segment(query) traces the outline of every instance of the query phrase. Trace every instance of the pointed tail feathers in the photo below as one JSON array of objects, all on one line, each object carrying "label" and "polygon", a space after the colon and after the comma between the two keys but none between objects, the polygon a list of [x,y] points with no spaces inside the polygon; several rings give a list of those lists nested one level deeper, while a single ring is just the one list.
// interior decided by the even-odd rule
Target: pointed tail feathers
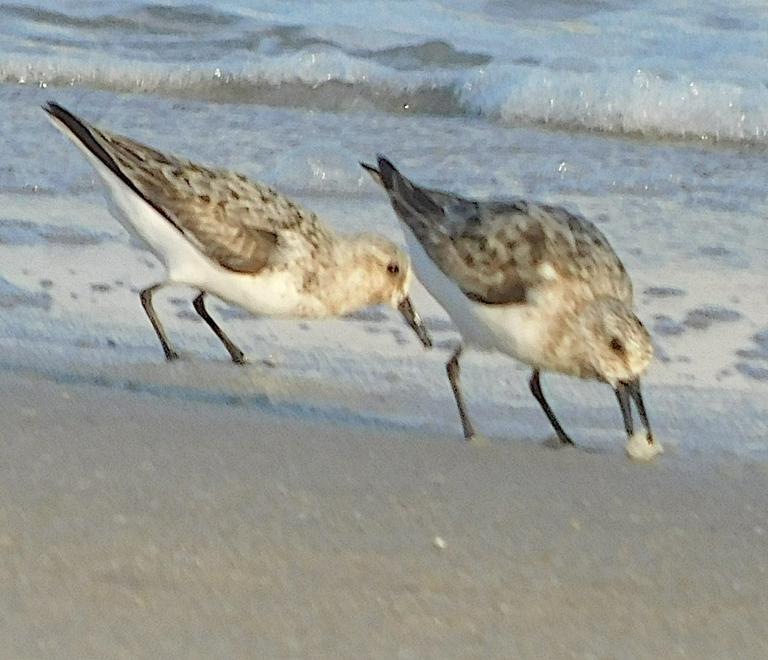
[{"label": "pointed tail feathers", "polygon": [[134,184],[120,168],[111,155],[107,152],[98,139],[94,128],[88,123],[55,102],[48,102],[43,108],[48,114],[53,124],[78,146],[93,155],[115,174],[119,179],[135,192],[143,197]]},{"label": "pointed tail feathers", "polygon": [[383,187],[389,194],[392,205],[404,221],[410,225],[413,220],[412,215],[419,215],[434,218],[443,216],[444,208],[435,202],[427,191],[414,184],[404,176],[398,170],[387,158],[378,155],[378,169],[365,163],[360,164],[369,172],[376,183]]},{"label": "pointed tail feathers", "polygon": [[376,184],[387,190],[387,188],[378,169],[374,166],[360,161],[360,165],[368,172]]}]

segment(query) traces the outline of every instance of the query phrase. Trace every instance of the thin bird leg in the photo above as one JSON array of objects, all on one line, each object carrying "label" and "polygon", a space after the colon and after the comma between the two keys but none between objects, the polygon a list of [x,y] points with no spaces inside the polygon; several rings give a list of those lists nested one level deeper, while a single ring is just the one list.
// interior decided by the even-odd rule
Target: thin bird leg
[{"label": "thin bird leg", "polygon": [[641,422],[644,426],[647,432],[647,440],[650,445],[654,443],[652,432],[642,396],[640,388],[640,383],[639,379],[630,387],[630,393],[636,405]]},{"label": "thin bird leg", "polygon": [[530,389],[533,395],[539,403],[555,431],[561,443],[566,444],[574,445],[573,441],[565,432],[555,416],[551,408],[545,398],[540,383],[540,374],[538,370],[534,370],[529,383]]},{"label": "thin bird leg", "polygon": [[653,444],[654,442],[646,410],[644,404],[640,388],[640,381],[639,379],[630,382],[620,383],[615,390],[620,404],[625,427],[628,437],[632,437],[634,431],[630,403],[630,396],[634,400],[641,422],[645,428],[647,433],[647,440],[648,444]]},{"label": "thin bird leg", "polygon": [[171,344],[155,311],[152,302],[152,297],[154,292],[162,287],[164,283],[160,283],[143,290],[140,295],[142,305],[160,341],[164,351],[166,360],[171,361],[178,359],[179,355]]},{"label": "thin bird leg", "polygon": [[447,374],[450,382],[459,411],[465,439],[470,441],[475,435],[475,433],[471,419],[468,413],[466,403],[461,389],[460,380],[460,368],[458,360],[462,352],[462,346],[459,346],[456,351],[446,365]]},{"label": "thin bird leg", "polygon": [[224,345],[230,355],[232,360],[237,364],[242,365],[246,364],[244,353],[233,343],[210,315],[207,310],[204,303],[205,292],[201,292],[193,301],[193,307],[200,317],[204,320]]},{"label": "thin bird leg", "polygon": [[634,427],[632,416],[629,393],[627,389],[624,385],[619,385],[616,390],[617,397],[621,410],[626,433],[629,438],[633,437]]}]

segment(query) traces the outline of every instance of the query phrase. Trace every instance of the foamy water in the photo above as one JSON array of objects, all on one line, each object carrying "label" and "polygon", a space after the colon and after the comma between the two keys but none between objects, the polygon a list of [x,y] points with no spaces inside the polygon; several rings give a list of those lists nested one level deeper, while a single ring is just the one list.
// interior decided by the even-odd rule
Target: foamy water
[{"label": "foamy water", "polygon": [[[357,164],[382,151],[418,182],[480,196],[522,195],[579,209],[606,233],[635,280],[639,313],[655,337],[658,357],[646,385],[651,419],[668,453],[704,450],[767,457],[765,391],[768,375],[766,171],[768,7],[749,3],[592,2],[252,2],[189,7],[128,3],[43,3],[0,6],[0,311],[4,369],[34,369],[56,377],[214,400],[345,415],[372,423],[439,429],[461,438],[442,364],[457,336],[440,308],[419,288],[414,299],[433,329],[440,348],[426,355],[396,315],[373,309],[346,321],[302,324],[256,320],[223,305],[212,308],[255,363],[248,371],[229,366],[216,339],[191,311],[192,291],[171,291],[156,304],[170,332],[192,363],[169,371],[138,301],[138,291],[160,278],[160,265],[130,240],[105,209],[100,185],[85,160],[49,126],[39,105],[51,99],[98,123],[163,149],[259,177],[300,198],[342,231],[374,230],[402,241],[394,214]],[[527,390],[525,370],[509,360],[468,355],[464,386],[480,430],[504,438],[544,439],[550,431]],[[565,379],[543,379],[555,409],[580,444],[622,451],[620,415],[610,390]],[[276,394],[260,380],[263,369],[270,379],[310,379],[321,388],[312,395]]]}]

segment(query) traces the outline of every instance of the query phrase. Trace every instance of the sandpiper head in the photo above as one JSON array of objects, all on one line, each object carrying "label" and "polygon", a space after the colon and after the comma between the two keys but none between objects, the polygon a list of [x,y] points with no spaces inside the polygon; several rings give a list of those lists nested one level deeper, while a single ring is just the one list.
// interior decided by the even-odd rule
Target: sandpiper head
[{"label": "sandpiper head", "polygon": [[654,351],[650,335],[636,315],[622,301],[609,297],[602,297],[591,302],[583,311],[581,317],[584,336],[582,348],[586,351],[585,357],[596,378],[610,384],[615,388],[618,384],[635,381],[645,372],[653,357]]},{"label": "sandpiper head", "polygon": [[390,241],[380,236],[367,234],[357,236],[353,248],[356,269],[362,281],[361,285],[367,293],[367,304],[386,304],[398,310],[403,316],[425,347],[432,347],[432,341],[410,300],[409,293],[413,275],[409,257],[405,252]]}]

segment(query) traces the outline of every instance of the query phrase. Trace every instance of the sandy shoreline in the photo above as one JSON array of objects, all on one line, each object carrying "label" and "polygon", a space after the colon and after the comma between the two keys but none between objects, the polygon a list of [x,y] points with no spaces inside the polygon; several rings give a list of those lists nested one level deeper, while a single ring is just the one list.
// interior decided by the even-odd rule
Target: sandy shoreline
[{"label": "sandy shoreline", "polygon": [[615,455],[550,450],[536,442],[494,443],[481,449],[439,436],[279,417],[257,410],[183,401],[94,387],[59,385],[37,376],[2,373],[0,490],[0,656],[6,658],[669,658],[764,658],[768,656],[768,468],[761,462],[696,462],[695,457],[664,458],[655,466],[638,465]]}]

